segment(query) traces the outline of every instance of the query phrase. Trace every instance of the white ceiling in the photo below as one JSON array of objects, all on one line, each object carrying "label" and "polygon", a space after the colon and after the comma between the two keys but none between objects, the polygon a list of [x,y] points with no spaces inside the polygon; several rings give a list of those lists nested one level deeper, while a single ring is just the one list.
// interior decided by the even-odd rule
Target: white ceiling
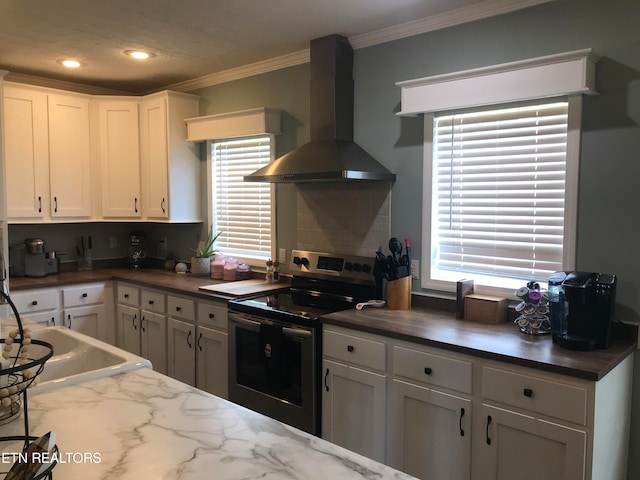
[{"label": "white ceiling", "polygon": [[[309,40],[336,33],[347,36],[355,49],[394,39],[523,8],[550,0],[55,0],[0,0],[0,68],[10,72],[6,79],[36,83],[46,83],[36,77],[88,86],[95,90],[141,94],[172,87],[179,89],[198,79],[215,83],[215,75],[269,62],[302,63],[308,55]],[[133,60],[122,53],[128,49],[146,49],[155,53],[155,57],[143,62]],[[57,60],[73,57],[84,64],[81,68],[71,70],[58,65]]]}]

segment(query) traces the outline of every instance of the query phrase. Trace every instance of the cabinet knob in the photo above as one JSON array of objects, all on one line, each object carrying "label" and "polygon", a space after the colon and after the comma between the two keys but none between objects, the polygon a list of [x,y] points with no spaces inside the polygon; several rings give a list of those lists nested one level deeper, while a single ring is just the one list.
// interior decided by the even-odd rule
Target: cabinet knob
[{"label": "cabinet knob", "polygon": [[176,309],[177,312],[180,312],[181,311],[181,307],[177,306]]},{"label": "cabinet knob", "polygon": [[154,303],[154,301],[153,300],[149,300],[148,303],[149,305],[153,305]]},{"label": "cabinet knob", "polygon": [[88,296],[88,294],[87,293],[83,293],[82,296],[82,298],[87,298]]},{"label": "cabinet knob", "polygon": [[347,348],[348,352],[353,352],[354,350],[354,346],[352,345],[348,345]]},{"label": "cabinet knob", "polygon": [[524,396],[531,398],[533,395],[533,390],[529,388],[525,388],[523,392]]},{"label": "cabinet knob", "polygon": [[129,298],[129,294],[124,294],[124,298],[127,299]]},{"label": "cabinet knob", "polygon": [[424,369],[424,373],[427,375],[431,375],[432,373],[432,369],[429,367],[425,367]]},{"label": "cabinet knob", "polygon": [[210,315],[208,315],[210,319],[214,319],[215,318],[215,314],[211,313],[208,314]]},{"label": "cabinet knob", "polygon": [[38,303],[38,301],[37,300],[33,300],[31,303],[32,306],[36,306]]}]

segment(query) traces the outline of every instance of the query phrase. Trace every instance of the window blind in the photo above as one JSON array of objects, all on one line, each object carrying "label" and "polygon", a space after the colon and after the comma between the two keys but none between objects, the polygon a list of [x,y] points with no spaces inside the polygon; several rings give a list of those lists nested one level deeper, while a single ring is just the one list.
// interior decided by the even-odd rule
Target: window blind
[{"label": "window blind", "polygon": [[271,136],[261,136],[212,143],[213,196],[214,224],[215,230],[224,232],[216,241],[216,248],[228,255],[255,258],[267,259],[272,256],[271,240],[272,234],[272,226],[271,185],[266,183],[244,183],[243,177],[269,163],[271,159]]},{"label": "window blind", "polygon": [[568,109],[568,102],[556,102],[548,104],[461,114],[437,116],[434,120],[432,226],[432,265],[434,277],[446,280],[460,279],[467,274],[527,280],[547,280],[550,273],[562,269]]}]

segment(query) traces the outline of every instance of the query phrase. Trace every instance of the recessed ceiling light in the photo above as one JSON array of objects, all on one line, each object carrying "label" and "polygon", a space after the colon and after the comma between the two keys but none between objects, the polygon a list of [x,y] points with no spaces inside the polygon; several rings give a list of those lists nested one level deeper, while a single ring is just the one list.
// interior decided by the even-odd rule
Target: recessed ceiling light
[{"label": "recessed ceiling light", "polygon": [[58,60],[58,63],[68,68],[77,68],[83,65],[78,61],[76,60],[66,59],[64,60]]},{"label": "recessed ceiling light", "polygon": [[126,50],[124,53],[129,56],[135,59],[146,59],[154,56],[154,54],[152,53],[140,50]]}]

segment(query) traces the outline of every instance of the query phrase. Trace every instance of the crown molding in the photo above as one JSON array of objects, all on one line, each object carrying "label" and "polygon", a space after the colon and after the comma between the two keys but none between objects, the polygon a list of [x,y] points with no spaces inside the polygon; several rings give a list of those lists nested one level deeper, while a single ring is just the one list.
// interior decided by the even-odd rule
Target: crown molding
[{"label": "crown molding", "polygon": [[507,0],[490,0],[484,2],[452,10],[441,14],[423,18],[371,32],[350,37],[349,40],[354,49],[359,49],[429,32],[508,13],[555,0],[523,0],[519,1]]},{"label": "crown molding", "polygon": [[132,95],[131,92],[117,90],[93,86],[84,84],[49,78],[17,73],[9,72],[3,79],[13,82],[50,88],[61,90],[70,91],[77,93],[96,95]]},{"label": "crown molding", "polygon": [[165,87],[165,89],[183,92],[187,92],[215,85],[245,78],[252,76],[302,64],[308,63],[310,58],[309,50],[305,49],[300,51],[247,65],[182,82],[171,85]]}]

